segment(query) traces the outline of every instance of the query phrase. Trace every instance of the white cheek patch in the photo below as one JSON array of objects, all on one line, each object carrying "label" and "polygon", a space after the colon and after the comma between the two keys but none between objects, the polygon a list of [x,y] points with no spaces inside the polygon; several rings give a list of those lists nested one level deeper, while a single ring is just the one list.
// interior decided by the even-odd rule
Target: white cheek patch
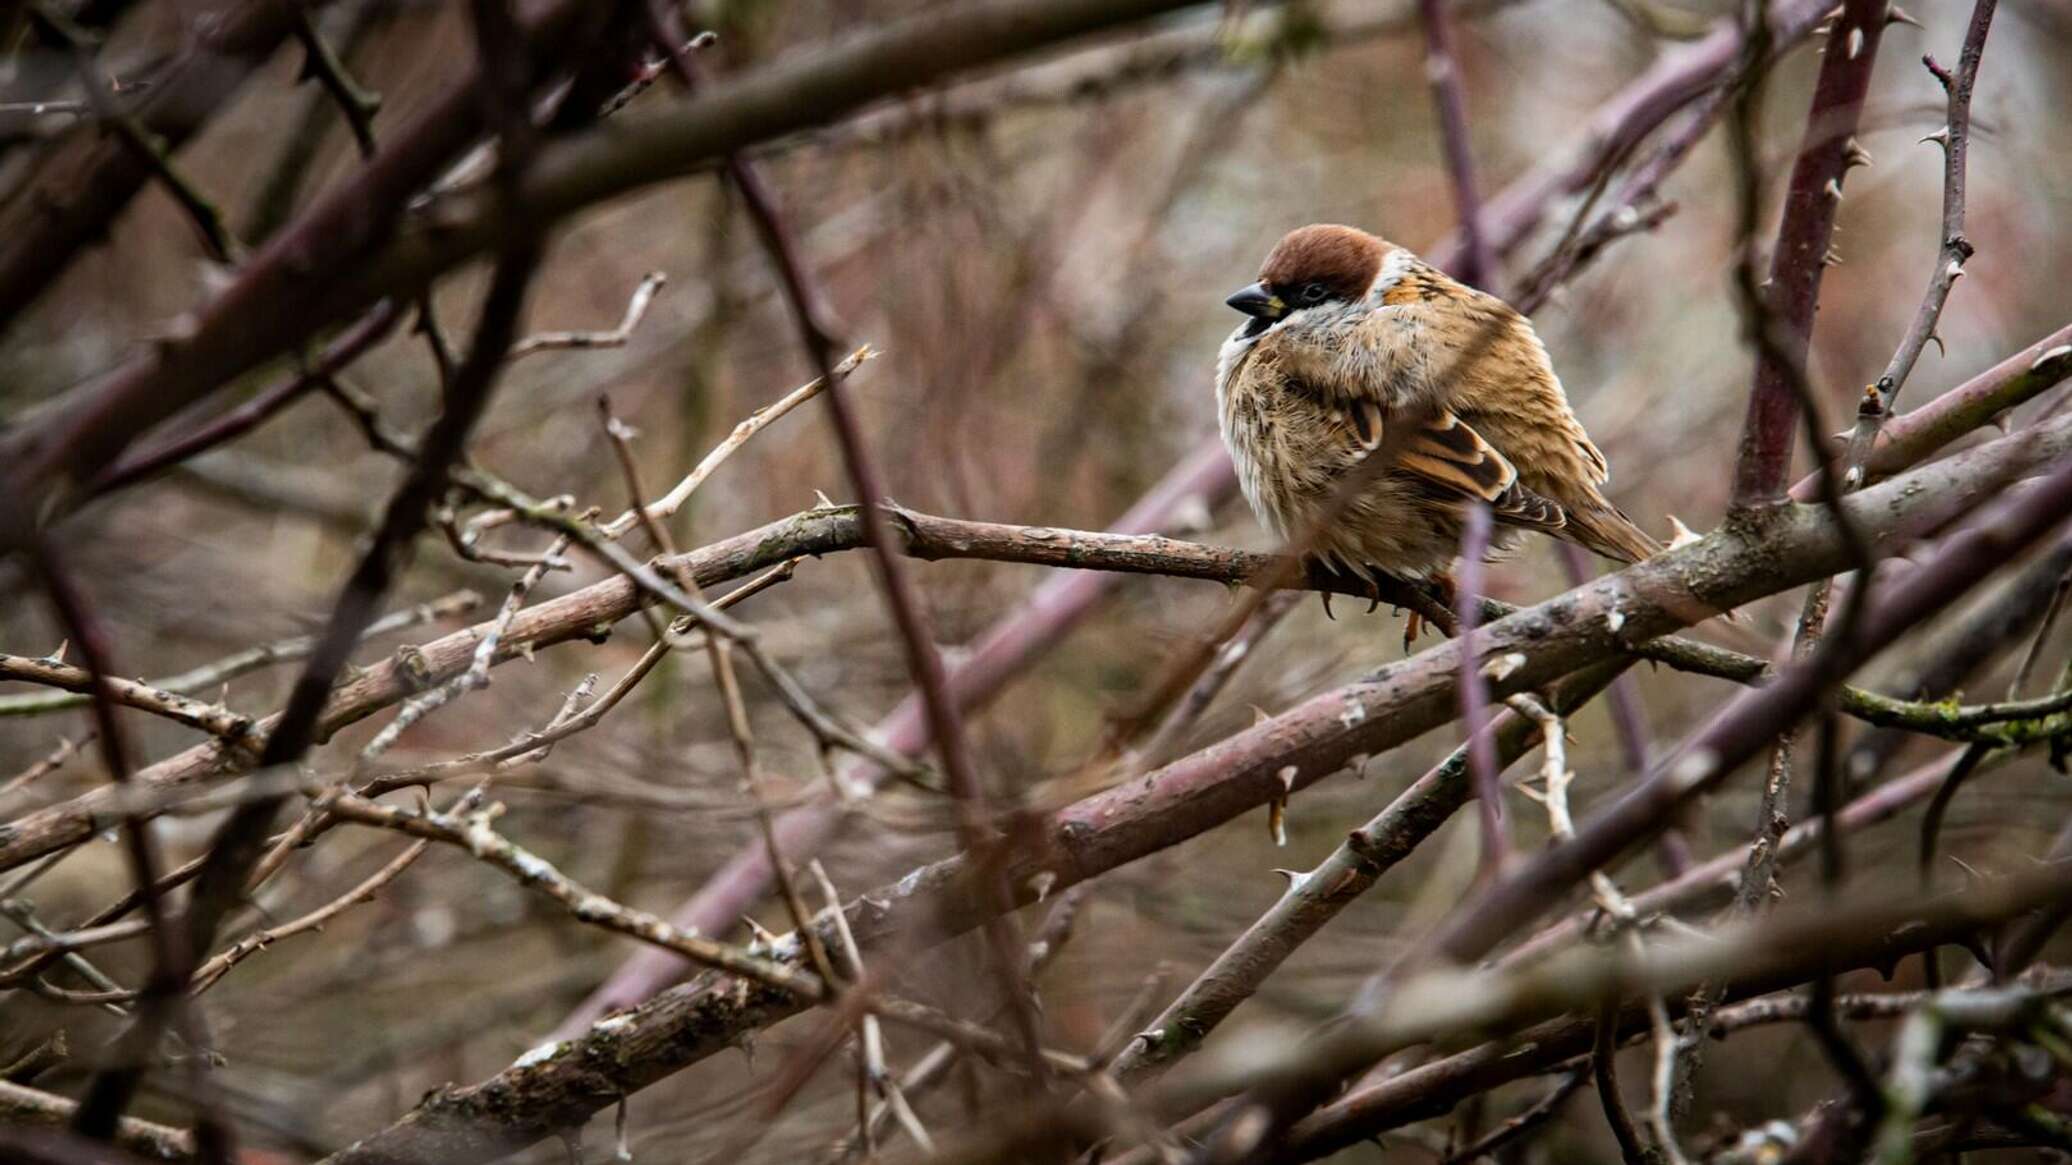
[{"label": "white cheek patch", "polygon": [[1366,296],[1369,302],[1378,302],[1380,297],[1399,282],[1411,269],[1416,259],[1408,250],[1398,247],[1388,252],[1368,289]]}]

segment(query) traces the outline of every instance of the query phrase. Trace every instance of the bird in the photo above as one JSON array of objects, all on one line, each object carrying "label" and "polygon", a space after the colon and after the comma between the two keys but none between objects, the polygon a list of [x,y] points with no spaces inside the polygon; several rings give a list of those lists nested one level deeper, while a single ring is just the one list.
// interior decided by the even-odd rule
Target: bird
[{"label": "bird", "polygon": [[1455,280],[1409,250],[1353,226],[1316,223],[1291,231],[1271,249],[1252,284],[1227,297],[1227,304],[1247,317],[1220,347],[1216,372],[1219,427],[1247,499],[1262,525],[1284,542],[1308,536],[1308,552],[1333,572],[1365,581],[1378,595],[1379,575],[1431,582],[1451,594],[1450,564],[1459,550],[1471,505],[1485,504],[1493,517],[1491,552],[1506,550],[1527,530],[1552,535],[1624,564],[1646,559],[1662,547],[1605,496],[1609,464],[1571,409],[1550,359],[1529,320],[1500,299]]}]

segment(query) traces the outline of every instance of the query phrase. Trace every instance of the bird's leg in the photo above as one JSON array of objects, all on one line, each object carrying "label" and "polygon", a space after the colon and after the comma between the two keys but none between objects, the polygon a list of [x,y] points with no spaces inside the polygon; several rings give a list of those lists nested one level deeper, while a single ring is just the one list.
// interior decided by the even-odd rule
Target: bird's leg
[{"label": "bird's leg", "polygon": [[[1428,581],[1444,605],[1450,609],[1457,603],[1456,585],[1448,573],[1440,572],[1432,575]],[[1413,609],[1406,618],[1404,644],[1406,653],[1410,651],[1415,641],[1425,629],[1426,621],[1420,613]]]},{"label": "bird's leg", "polygon": [[1455,582],[1448,573],[1441,571],[1431,576],[1430,581],[1437,591],[1441,602],[1447,609],[1452,610],[1457,606],[1458,594]]}]

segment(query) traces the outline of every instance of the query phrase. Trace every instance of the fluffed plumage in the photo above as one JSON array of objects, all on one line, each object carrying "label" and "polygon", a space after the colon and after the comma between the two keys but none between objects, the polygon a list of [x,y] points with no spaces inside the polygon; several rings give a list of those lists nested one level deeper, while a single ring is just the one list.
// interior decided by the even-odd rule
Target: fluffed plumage
[{"label": "fluffed plumage", "polygon": [[1267,257],[1258,282],[1230,297],[1230,305],[1252,317],[1223,344],[1216,375],[1220,424],[1247,498],[1264,525],[1284,539],[1310,526],[1347,474],[1370,456],[1383,460],[1360,471],[1370,479],[1316,535],[1311,551],[1343,571],[1421,577],[1441,572],[1459,549],[1467,505],[1476,498],[1492,507],[1501,547],[1521,530],[1538,530],[1625,563],[1649,557],[1661,547],[1603,496],[1608,464],[1575,417],[1530,322],[1500,300],[1455,281],[1404,249],[1352,227],[1317,224],[1290,232]]}]

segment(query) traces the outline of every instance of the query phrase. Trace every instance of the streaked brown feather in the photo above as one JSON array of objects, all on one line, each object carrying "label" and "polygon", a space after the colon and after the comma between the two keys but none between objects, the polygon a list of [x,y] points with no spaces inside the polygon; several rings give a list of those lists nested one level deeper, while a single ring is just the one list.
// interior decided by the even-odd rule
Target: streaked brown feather
[{"label": "streaked brown feather", "polygon": [[1565,530],[1568,524],[1568,512],[1557,502],[1534,492],[1518,482],[1491,502],[1493,515],[1500,521],[1549,533],[1557,533]]},{"label": "streaked brown feather", "polygon": [[1397,463],[1401,469],[1450,487],[1460,492],[1493,504],[1517,483],[1519,473],[1507,458],[1449,410],[1427,422],[1409,440]]}]

